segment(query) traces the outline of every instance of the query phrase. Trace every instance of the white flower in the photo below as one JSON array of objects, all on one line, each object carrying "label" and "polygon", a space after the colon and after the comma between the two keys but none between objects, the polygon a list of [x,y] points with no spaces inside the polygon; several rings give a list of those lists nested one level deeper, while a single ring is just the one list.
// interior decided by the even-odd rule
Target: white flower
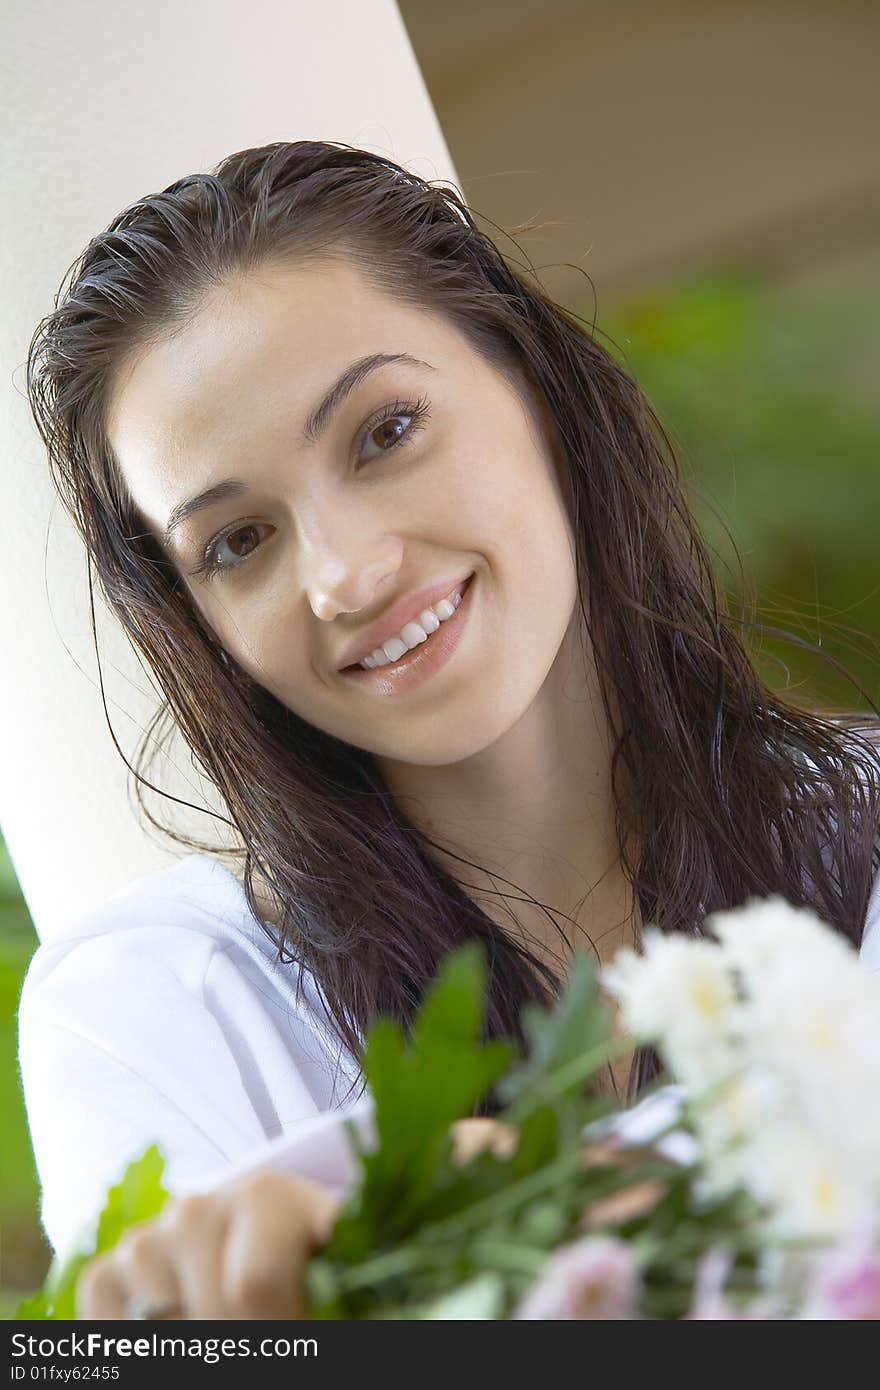
[{"label": "white flower", "polygon": [[851,977],[848,971],[819,973],[793,964],[787,975],[780,974],[773,989],[763,989],[748,1009],[751,1054],[777,1075],[787,1098],[832,1142],[880,1169],[880,1114],[867,1098],[880,1093],[880,991],[875,980],[864,972]]},{"label": "white flower", "polygon": [[641,957],[629,949],[618,952],[612,963],[600,972],[603,986],[619,1000],[623,1025],[641,1041],[660,1041],[665,1060],[685,1087],[701,1089],[727,1073],[736,1064],[735,1039],[738,1006],[734,981],[720,948],[709,942],[664,935],[650,927],[645,934],[645,952]]},{"label": "white flower", "polygon": [[864,981],[867,977],[859,962],[858,954],[847,940],[824,923],[811,909],[794,907],[778,895],[764,900],[753,898],[739,909],[711,914],[706,920],[706,926],[720,941],[726,961],[736,973],[742,993],[754,1005],[775,995],[796,972],[803,978],[811,977],[841,988],[845,981]]},{"label": "white flower", "polygon": [[[805,1128],[798,1134],[791,1129],[777,1135],[775,1143],[760,1145],[763,1164],[761,1184],[776,1208],[770,1226],[781,1235],[799,1237],[832,1237],[851,1227],[876,1201],[876,1179],[859,1171],[843,1161],[832,1145],[819,1145],[813,1134]],[[753,1173],[752,1184],[758,1186]]]},{"label": "white flower", "polygon": [[705,1189],[717,1196],[743,1186],[757,1196],[761,1183],[753,1180],[753,1169],[760,1161],[755,1154],[755,1136],[765,1133],[767,1124],[778,1116],[781,1099],[778,1079],[759,1066],[753,1066],[727,1080],[712,1096],[694,1107],[694,1120],[706,1171]]},{"label": "white flower", "polygon": [[619,997],[624,1024],[641,1041],[655,1043],[690,1102],[703,1160],[703,1190],[719,1194],[742,1187],[773,1210],[772,1229],[790,1234],[832,1236],[860,1213],[880,1206],[880,1106],[872,1103],[880,1093],[880,977],[865,972],[853,947],[809,909],[796,908],[777,896],[711,915],[706,924],[718,942],[646,932],[644,956],[625,950],[602,972],[604,986]]}]

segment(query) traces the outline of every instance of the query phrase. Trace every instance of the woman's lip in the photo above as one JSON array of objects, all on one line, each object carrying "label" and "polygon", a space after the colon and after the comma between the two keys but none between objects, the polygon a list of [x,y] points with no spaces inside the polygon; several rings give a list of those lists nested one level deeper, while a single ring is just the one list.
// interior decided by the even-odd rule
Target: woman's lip
[{"label": "woman's lip", "polygon": [[348,680],[374,689],[376,694],[392,695],[416,689],[445,666],[459,645],[470,616],[475,577],[474,573],[461,586],[462,598],[455,611],[425,642],[418,644],[395,661],[382,666],[367,668],[357,663],[341,671]]},{"label": "woman's lip", "polygon": [[[435,586],[433,590],[425,590],[422,600],[416,600],[416,607],[420,602],[419,613],[457,590],[463,595],[473,577],[473,572],[464,578],[454,581],[447,586]],[[337,668],[343,674],[356,669],[365,669],[360,666],[360,661],[383,643],[375,641],[370,648],[353,661]],[[397,636],[407,622],[418,621],[418,613],[412,614],[413,605],[409,604],[406,610],[410,617],[404,616],[399,625],[383,640],[388,641],[393,636]]]}]

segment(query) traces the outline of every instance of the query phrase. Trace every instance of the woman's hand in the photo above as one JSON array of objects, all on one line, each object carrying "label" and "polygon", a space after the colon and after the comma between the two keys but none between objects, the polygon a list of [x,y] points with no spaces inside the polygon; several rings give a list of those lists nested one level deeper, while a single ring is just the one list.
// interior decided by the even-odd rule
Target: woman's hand
[{"label": "woman's hand", "polygon": [[245,1176],[210,1192],[192,1194],[170,1202],[158,1217],[128,1230],[112,1250],[93,1259],[84,1269],[77,1288],[76,1315],[79,1319],[130,1319],[133,1302],[146,1308],[175,1305],[177,1310],[164,1315],[185,1320],[212,1319],[301,1319],[305,1306],[305,1270],[310,1256],[328,1240],[342,1203],[325,1186],[305,1177],[265,1170]]},{"label": "woman's hand", "polygon": [[[215,1319],[295,1319],[303,1316],[305,1305],[305,1269],[311,1255],[327,1242],[342,1204],[325,1186],[305,1177],[262,1170],[205,1193],[196,1193],[170,1202],[157,1218],[130,1228],[111,1251],[95,1257],[82,1271],[77,1288],[76,1315],[78,1319],[131,1319],[134,1304],[146,1308],[176,1305],[177,1311],[164,1316],[184,1320]],[[491,1118],[471,1117],[453,1123],[454,1159],[462,1164],[488,1144],[499,1157],[510,1156],[518,1141],[518,1130]]]}]

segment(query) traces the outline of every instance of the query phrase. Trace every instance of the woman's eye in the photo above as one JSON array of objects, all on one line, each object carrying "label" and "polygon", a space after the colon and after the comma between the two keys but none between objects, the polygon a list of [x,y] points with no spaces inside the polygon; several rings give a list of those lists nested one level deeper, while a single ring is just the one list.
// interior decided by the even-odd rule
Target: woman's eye
[{"label": "woman's eye", "polygon": [[[426,396],[414,402],[398,401],[388,404],[374,414],[361,431],[358,457],[369,463],[408,443],[429,418],[430,406]],[[191,575],[209,579],[215,575],[242,567],[260,543],[246,545],[246,552],[242,557],[233,546],[233,560],[220,559],[222,548],[238,537],[252,535],[264,527],[259,523],[251,523],[235,528],[210,541],[199,564],[191,571]],[[377,445],[378,454],[365,456],[364,450],[371,441]]]},{"label": "woman's eye", "polygon": [[246,552],[244,556],[239,555],[233,546],[234,559],[230,562],[219,559],[222,547],[234,541],[239,537],[251,535],[261,529],[260,524],[250,523],[239,527],[211,541],[207,546],[202,560],[191,573],[207,579],[220,572],[236,568],[243,564],[249,555],[257,546],[251,543],[248,549],[246,542]]},{"label": "woman's eye", "polygon": [[380,452],[389,452],[400,440],[407,431],[408,426],[400,426],[399,422],[407,419],[406,415],[400,414],[381,423],[370,431],[367,437],[366,443],[375,442],[378,435]]},{"label": "woman's eye", "polygon": [[[417,431],[422,428],[429,415],[428,400],[423,397],[416,402],[397,402],[385,406],[373,416],[364,428],[361,437],[360,458],[364,457],[363,450],[370,442],[377,443],[378,454],[367,456],[367,462],[390,452],[401,444],[409,442]],[[408,422],[401,426],[400,421]]]},{"label": "woman's eye", "polygon": [[[232,553],[237,563],[243,560],[256,548],[259,541],[253,540],[260,527],[256,524],[248,524],[228,534],[225,538],[225,543],[235,542],[232,546]],[[241,537],[245,537],[244,546],[244,554],[241,553]]]}]

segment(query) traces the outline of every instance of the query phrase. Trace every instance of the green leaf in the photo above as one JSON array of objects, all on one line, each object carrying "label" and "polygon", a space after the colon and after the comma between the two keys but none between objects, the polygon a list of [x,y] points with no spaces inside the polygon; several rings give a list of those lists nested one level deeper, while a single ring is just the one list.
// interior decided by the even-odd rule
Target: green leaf
[{"label": "green leaf", "polygon": [[152,1219],[159,1214],[170,1198],[170,1194],[163,1186],[161,1181],[165,1168],[165,1158],[155,1143],[147,1149],[139,1159],[128,1165],[119,1184],[109,1190],[107,1201],[99,1217],[95,1254],[113,1248],[124,1231],[135,1225]]},{"label": "green leaf", "polygon": [[113,1248],[126,1230],[159,1214],[170,1196],[161,1183],[166,1161],[155,1143],[127,1166],[119,1183],[109,1189],[105,1203],[99,1215],[95,1234],[79,1251],[69,1257],[62,1265],[57,1258],[53,1261],[42,1290],[24,1300],[16,1313],[16,1319],[53,1320],[72,1320],[76,1318],[76,1289],[82,1271],[92,1258]]},{"label": "green leaf", "polygon": [[451,1123],[469,1113],[509,1064],[513,1051],[511,1043],[478,1041],[485,1017],[486,966],[483,949],[479,943],[469,943],[444,960],[423,1002],[413,1030],[413,1045],[407,1048],[397,1026],[387,1021],[378,1025],[366,1048],[365,1071],[376,1102],[376,1124],[381,1144],[389,1146],[388,1160],[402,1173],[410,1161],[440,1136],[446,1137]]},{"label": "green leaf", "polygon": [[47,1320],[49,1316],[49,1301],[44,1291],[40,1290],[21,1301],[13,1316],[13,1320]]},{"label": "green leaf", "polygon": [[[586,1081],[599,1070],[606,1060],[608,1043],[606,1020],[601,1008],[597,975],[590,954],[577,949],[573,955],[568,980],[555,1008],[547,1010],[533,1004],[525,1005],[522,1016],[523,1030],[528,1040],[528,1058],[500,1081],[496,1088],[501,1100],[513,1108],[504,1118],[516,1123],[519,1111],[525,1112],[547,1092],[547,1082],[552,1086],[554,1076],[564,1075],[564,1068],[574,1066],[575,1076],[570,1084],[562,1084],[557,1093],[560,1100],[570,1094],[582,1095]],[[592,1056],[595,1062],[579,1072],[577,1063]]]},{"label": "green leaf", "polygon": [[438,1196],[438,1168],[452,1154],[451,1124],[467,1115],[509,1066],[516,1049],[510,1041],[481,1041],[485,1017],[486,967],[483,945],[471,941],[445,958],[427,992],[412,1030],[412,1042],[408,1045],[397,1023],[383,1018],[373,1025],[364,1048],[363,1069],[374,1098],[378,1145],[373,1153],[360,1155],[363,1178],[360,1190],[339,1217],[326,1254],[350,1263],[414,1230],[425,1205]]},{"label": "green leaf", "polygon": [[545,1106],[537,1108],[525,1117],[519,1128],[519,1142],[508,1166],[508,1182],[513,1183],[552,1162],[559,1152],[559,1134],[557,1118],[553,1109]]}]

